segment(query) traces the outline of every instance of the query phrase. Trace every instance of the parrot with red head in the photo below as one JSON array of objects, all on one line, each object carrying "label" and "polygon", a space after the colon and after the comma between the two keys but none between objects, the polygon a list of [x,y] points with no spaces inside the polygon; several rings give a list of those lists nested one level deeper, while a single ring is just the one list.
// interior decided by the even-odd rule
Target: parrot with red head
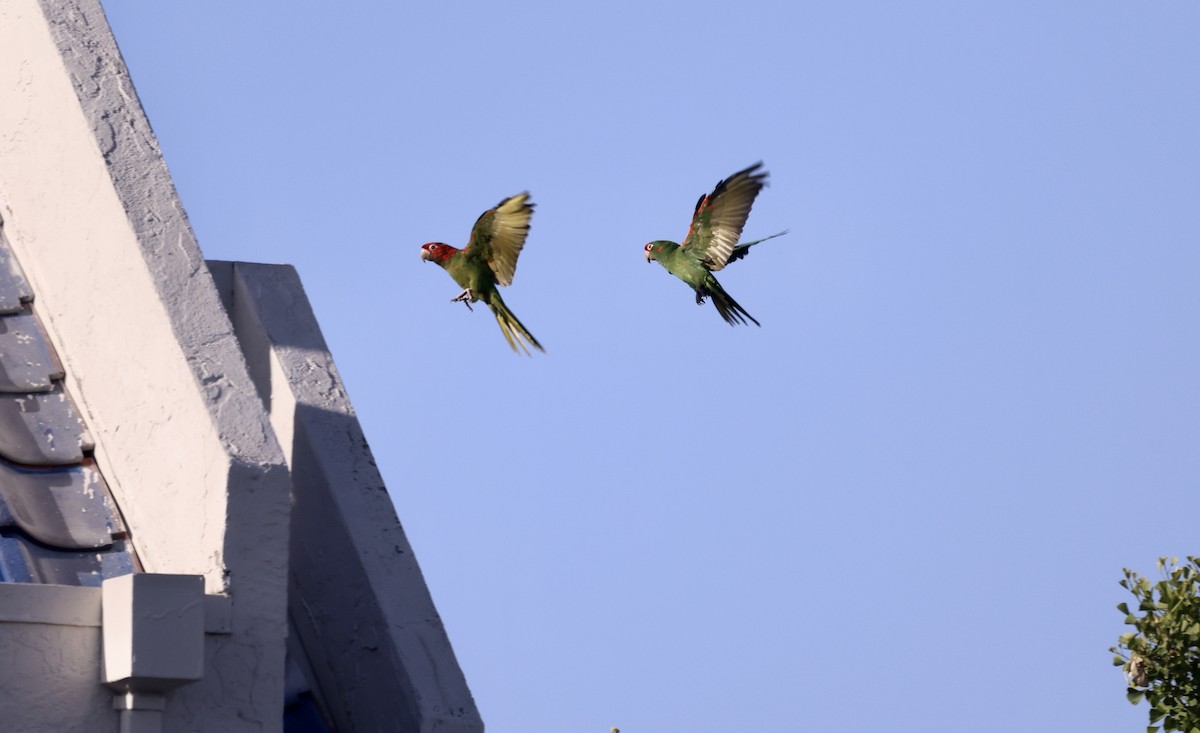
[{"label": "parrot with red head", "polygon": [[759,162],[718,182],[711,193],[700,196],[695,208],[691,224],[682,244],[666,240],[657,240],[644,245],[646,262],[655,261],[695,290],[696,304],[702,304],[710,296],[720,316],[731,325],[752,323],[762,325],[727,293],[712,273],[746,256],[752,246],[787,233],[781,232],[761,239],[743,243],[738,242],[756,196],[765,185],[768,175]]},{"label": "parrot with red head", "polygon": [[530,354],[529,346],[544,352],[544,348],[504,303],[497,287],[511,285],[517,261],[527,238],[534,206],[526,192],[505,199],[479,217],[472,230],[467,246],[461,249],[439,242],[426,243],[420,249],[420,259],[440,265],[463,290],[452,302],[462,302],[471,310],[471,302],[483,301],[491,309],[505,338],[514,352]]}]

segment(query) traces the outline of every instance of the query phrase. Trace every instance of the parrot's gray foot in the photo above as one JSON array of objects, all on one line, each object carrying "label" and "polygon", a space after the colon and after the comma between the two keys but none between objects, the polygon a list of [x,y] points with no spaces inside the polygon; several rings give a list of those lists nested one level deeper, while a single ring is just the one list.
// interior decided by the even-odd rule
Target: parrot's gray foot
[{"label": "parrot's gray foot", "polygon": [[473,309],[471,305],[471,301],[474,300],[474,295],[471,288],[466,288],[450,302],[462,302],[467,306],[469,311],[473,312]]},{"label": "parrot's gray foot", "polygon": [[699,288],[696,292],[696,296],[695,298],[697,305],[703,305],[708,294],[707,292]]}]

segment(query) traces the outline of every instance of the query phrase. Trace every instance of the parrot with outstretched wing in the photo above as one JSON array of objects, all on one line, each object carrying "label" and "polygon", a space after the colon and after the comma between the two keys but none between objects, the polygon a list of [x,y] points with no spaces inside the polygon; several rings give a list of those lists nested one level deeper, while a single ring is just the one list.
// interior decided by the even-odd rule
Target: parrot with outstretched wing
[{"label": "parrot with outstretched wing", "polygon": [[529,200],[529,194],[524,192],[503,200],[495,207],[484,212],[475,223],[467,246],[461,249],[439,242],[426,243],[421,247],[420,256],[423,261],[432,261],[445,269],[463,290],[452,302],[463,302],[470,310],[472,302],[483,301],[493,312],[504,335],[513,352],[530,354],[528,345],[544,353],[544,349],[506,305],[496,287],[510,285],[515,274],[516,264],[527,237],[534,206]]},{"label": "parrot with outstretched wing", "polygon": [[695,292],[697,304],[702,304],[709,296],[723,319],[731,325],[746,324],[748,320],[756,325],[761,325],[727,293],[712,273],[746,256],[752,246],[787,233],[786,231],[746,243],[738,242],[756,196],[765,185],[768,175],[759,162],[718,182],[712,192],[701,196],[696,205],[690,227],[682,244],[666,240],[657,240],[644,245],[646,261],[657,261],[668,271],[692,287]]}]

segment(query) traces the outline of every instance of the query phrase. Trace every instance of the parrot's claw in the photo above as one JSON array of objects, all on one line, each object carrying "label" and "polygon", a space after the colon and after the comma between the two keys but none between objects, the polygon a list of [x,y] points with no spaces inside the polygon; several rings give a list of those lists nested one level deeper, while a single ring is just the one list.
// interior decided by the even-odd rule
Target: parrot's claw
[{"label": "parrot's claw", "polygon": [[457,296],[450,301],[453,302],[463,302],[470,312],[474,312],[470,302],[475,298],[471,288],[466,288]]}]

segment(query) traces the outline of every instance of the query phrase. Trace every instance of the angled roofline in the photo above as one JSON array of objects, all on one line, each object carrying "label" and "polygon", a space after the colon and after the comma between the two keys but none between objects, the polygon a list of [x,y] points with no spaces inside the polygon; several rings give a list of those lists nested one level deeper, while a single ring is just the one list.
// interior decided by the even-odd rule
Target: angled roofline
[{"label": "angled roofline", "polygon": [[421,571],[295,269],[289,265],[210,261],[209,265],[231,318],[252,374],[293,472],[289,606],[294,631],[311,665],[312,677],[338,730],[397,730],[479,733],[484,726]]}]

